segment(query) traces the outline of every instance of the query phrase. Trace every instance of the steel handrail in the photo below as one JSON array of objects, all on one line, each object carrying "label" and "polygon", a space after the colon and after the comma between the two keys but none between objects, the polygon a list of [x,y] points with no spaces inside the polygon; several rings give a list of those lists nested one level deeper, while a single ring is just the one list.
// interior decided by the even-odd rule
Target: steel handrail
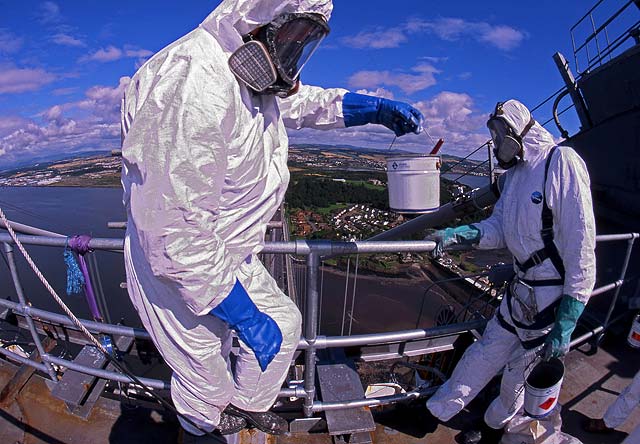
[{"label": "steel handrail", "polygon": [[[345,401],[338,403],[323,403],[315,400],[315,359],[317,350],[325,348],[396,343],[460,334],[483,327],[488,322],[484,319],[432,328],[349,336],[324,337],[317,335],[318,301],[317,281],[321,254],[334,254],[374,253],[378,251],[431,251],[436,244],[431,241],[360,241],[354,242],[297,241],[266,243],[263,252],[267,253],[296,254],[307,255],[308,286],[305,334],[298,347],[305,352],[304,393],[297,389],[281,389],[279,396],[295,396],[304,398],[304,414],[311,417],[315,412],[360,406],[373,406],[385,401],[368,399]],[[53,364],[101,378],[122,382],[131,382],[130,378],[114,371],[88,367],[41,352],[42,364],[0,348],[0,354],[44,372],[51,372]],[[613,235],[600,235],[596,237],[597,242],[628,241],[627,251],[619,280],[595,289],[592,294],[596,295],[615,289],[606,319],[601,328],[594,329],[592,333],[601,335],[610,325],[610,318],[621,287],[625,281],[628,263],[635,239],[640,236],[637,232]],[[11,309],[27,318],[28,324],[35,317],[65,324],[72,322],[67,317],[31,307],[26,300],[21,300],[19,304],[0,299],[0,305]],[[85,320],[82,324],[95,331],[149,339],[142,329],[99,323]],[[38,236],[19,236],[25,244],[64,246],[64,239]],[[94,238],[91,248],[111,250],[122,244],[123,240]],[[171,384],[167,381],[145,378],[141,382],[158,389],[168,389]],[[397,402],[402,399],[410,399],[415,394],[404,394],[389,398],[389,402]],[[12,241],[8,236],[0,234],[0,240],[8,250]],[[42,347],[39,335],[31,328],[34,341]],[[19,277],[15,272],[12,277],[19,285]],[[15,263],[13,255],[9,255],[9,263]]]}]

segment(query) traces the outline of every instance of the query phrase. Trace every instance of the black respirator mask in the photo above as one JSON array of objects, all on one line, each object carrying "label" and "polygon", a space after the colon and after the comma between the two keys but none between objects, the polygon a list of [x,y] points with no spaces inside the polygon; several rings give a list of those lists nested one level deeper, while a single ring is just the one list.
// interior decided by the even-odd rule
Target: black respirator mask
[{"label": "black respirator mask", "polygon": [[262,94],[274,94],[281,97],[286,97],[296,88],[299,78],[300,72],[320,43],[328,35],[330,28],[322,15],[311,13],[287,13],[277,17],[270,23],[260,28],[257,33],[251,33],[243,36],[244,44],[237,49],[229,58],[229,67],[236,77],[255,93]]},{"label": "black respirator mask", "polygon": [[524,149],[522,141],[525,136],[533,126],[536,123],[532,116],[522,132],[518,134],[517,130],[512,126],[504,116],[504,112],[502,108],[504,102],[498,102],[493,114],[491,114],[486,126],[489,128],[494,146],[493,152],[501,168],[508,169],[516,165],[522,157]]}]

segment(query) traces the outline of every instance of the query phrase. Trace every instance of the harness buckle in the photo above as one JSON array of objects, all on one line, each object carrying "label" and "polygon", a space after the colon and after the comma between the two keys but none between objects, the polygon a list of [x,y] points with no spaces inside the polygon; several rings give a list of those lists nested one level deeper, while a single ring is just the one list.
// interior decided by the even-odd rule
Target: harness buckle
[{"label": "harness buckle", "polygon": [[[525,282],[521,278],[516,276],[511,282],[509,288],[511,295],[520,307],[526,323],[530,324],[534,324],[538,311],[537,302],[535,296],[535,292],[534,288]],[[525,291],[525,295],[521,295],[519,289],[521,286]],[[512,312],[511,315],[513,317]]]},{"label": "harness buckle", "polygon": [[543,242],[546,242],[548,238],[548,240],[553,240],[554,238],[553,227],[550,227],[546,228],[542,228],[540,232]]},{"label": "harness buckle", "polygon": [[540,253],[541,250],[539,250],[535,252],[530,256],[530,260],[533,262],[534,266],[540,265],[540,264],[546,260],[546,257],[541,256]]}]

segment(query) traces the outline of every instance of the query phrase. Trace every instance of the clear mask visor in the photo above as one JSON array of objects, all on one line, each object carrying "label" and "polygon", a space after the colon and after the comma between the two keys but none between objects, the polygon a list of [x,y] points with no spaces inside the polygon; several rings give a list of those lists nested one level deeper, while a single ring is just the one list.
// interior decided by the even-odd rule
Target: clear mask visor
[{"label": "clear mask visor", "polygon": [[312,20],[304,18],[300,18],[288,22],[282,25],[278,30],[273,40],[273,44],[277,55],[280,73],[283,77],[287,77],[287,81],[294,83],[299,76],[301,71],[309,59],[322,41],[328,35],[328,27],[322,25]]},{"label": "clear mask visor", "polygon": [[491,118],[487,123],[488,128],[495,148],[499,149],[508,133],[508,129],[506,123],[500,119],[496,118]]}]

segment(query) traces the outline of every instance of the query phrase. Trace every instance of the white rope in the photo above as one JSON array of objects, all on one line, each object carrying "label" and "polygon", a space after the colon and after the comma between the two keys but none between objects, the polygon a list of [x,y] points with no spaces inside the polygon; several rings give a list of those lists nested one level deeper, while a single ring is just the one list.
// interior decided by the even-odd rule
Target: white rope
[{"label": "white rope", "polygon": [[347,307],[348,289],[349,275],[350,265],[350,260],[351,258],[349,256],[346,271],[345,282],[344,299],[342,316],[341,329],[341,336],[344,336],[344,332],[346,320],[346,311]]},{"label": "white rope", "polygon": [[0,209],[0,217],[13,240],[38,278],[74,324],[79,329],[89,338],[93,345],[97,347],[101,351],[106,354],[109,354],[103,346],[88,330],[71,311],[58,295],[40,271],[16,235],[10,224],[1,208]]},{"label": "white rope", "polygon": [[1,208],[0,209],[0,219],[4,222],[9,233],[34,272],[56,301],[75,325],[89,338],[90,342],[109,358],[114,365],[123,374],[124,374],[134,383],[141,386],[144,390],[166,408],[171,411],[191,425],[205,434],[213,436],[211,432],[203,429],[192,420],[179,412],[175,407],[163,399],[151,389],[142,382],[114,359],[110,355],[101,343],[86,329],[75,315],[71,311],[57,294],[39,270],[22,244],[11,227]]},{"label": "white rope", "polygon": [[356,255],[356,260],[354,274],[354,278],[352,296],[350,316],[348,334],[348,336],[351,336],[352,331],[353,317],[355,308],[356,294],[356,286],[358,278],[359,256],[360,255]]}]

